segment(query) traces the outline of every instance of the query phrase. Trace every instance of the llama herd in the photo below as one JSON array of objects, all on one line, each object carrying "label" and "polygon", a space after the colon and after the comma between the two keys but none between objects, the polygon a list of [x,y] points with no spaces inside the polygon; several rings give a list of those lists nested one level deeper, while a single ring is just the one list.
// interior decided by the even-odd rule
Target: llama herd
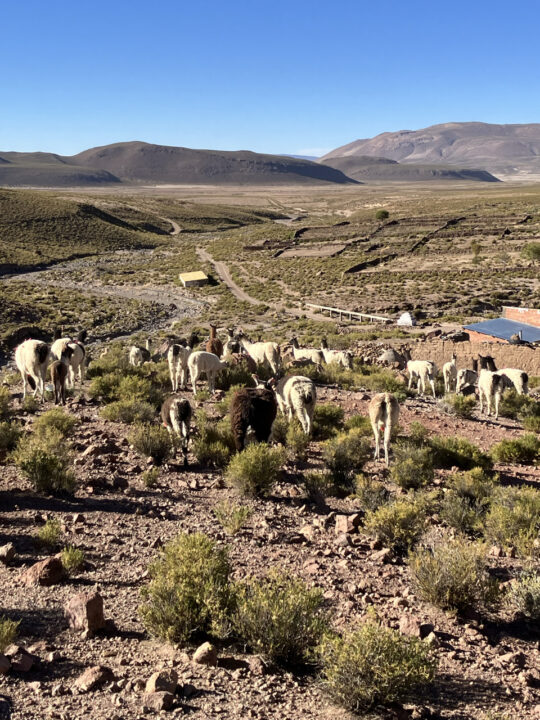
[{"label": "llama herd", "polygon": [[[311,435],[317,396],[316,384],[309,377],[289,374],[299,365],[335,365],[348,369],[353,368],[353,353],[329,349],[325,338],[319,348],[300,346],[295,336],[283,347],[272,341],[252,341],[241,331],[237,333],[230,327],[225,344],[217,335],[216,325],[210,325],[210,336],[203,349],[196,349],[200,344],[196,335],[167,344],[166,353],[173,395],[166,398],[161,407],[161,421],[169,432],[179,437],[186,467],[192,410],[189,400],[176,396],[177,391],[187,388],[188,378],[195,398],[199,379],[205,375],[210,393],[214,393],[218,374],[229,367],[242,367],[252,375],[256,387],[239,389],[232,398],[230,408],[230,421],[236,449],[243,450],[250,435],[260,442],[270,442],[273,424],[279,410],[291,420],[296,417],[305,435]],[[28,339],[18,346],[15,353],[15,361],[23,381],[23,399],[26,395],[28,384],[44,401],[46,372],[49,367],[55,402],[65,404],[66,386],[73,387],[77,375],[80,383],[84,380],[87,357],[85,346],[86,334],[84,330],[75,338],[56,335],[51,346],[40,340]],[[489,417],[493,408],[497,420],[502,392],[512,387],[520,394],[528,394],[528,375],[523,371],[512,368],[497,370],[493,357],[479,355],[473,361],[473,367],[458,369],[455,351],[451,359],[442,366],[445,393],[454,392],[465,395],[478,392],[481,413],[485,410]],[[379,460],[382,441],[386,466],[389,462],[389,444],[392,432],[398,421],[400,408],[395,396],[388,392],[376,394],[369,403],[369,416],[375,440],[375,458]],[[436,398],[435,384],[438,372],[435,362],[424,360],[412,360],[410,348],[406,347],[400,351],[388,350],[378,360],[383,363],[401,366],[408,374],[408,389],[416,382],[418,394],[425,394],[427,386]],[[129,363],[135,367],[160,357],[160,352],[152,356],[150,339],[143,348],[134,344],[128,348]],[[273,376],[268,382],[261,382],[256,373],[259,366],[265,367]],[[284,367],[288,373],[281,377]]]}]

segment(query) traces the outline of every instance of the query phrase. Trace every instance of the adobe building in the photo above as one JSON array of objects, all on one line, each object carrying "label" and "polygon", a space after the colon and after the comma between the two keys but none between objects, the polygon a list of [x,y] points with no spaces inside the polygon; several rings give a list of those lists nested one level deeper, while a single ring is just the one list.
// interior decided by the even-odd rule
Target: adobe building
[{"label": "adobe building", "polygon": [[209,283],[209,278],[204,272],[200,271],[192,271],[194,272],[180,273],[179,278],[185,288],[190,287],[197,287],[205,285]]},{"label": "adobe building", "polygon": [[471,343],[486,342],[515,343],[518,337],[520,342],[531,343],[540,343],[540,309],[509,307],[504,306],[502,317],[471,324],[463,327],[469,334]]}]

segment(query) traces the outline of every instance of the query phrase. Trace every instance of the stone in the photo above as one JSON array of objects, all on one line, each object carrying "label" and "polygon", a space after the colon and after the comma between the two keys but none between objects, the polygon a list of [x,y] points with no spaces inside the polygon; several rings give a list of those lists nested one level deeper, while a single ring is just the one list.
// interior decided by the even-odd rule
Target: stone
[{"label": "stone", "polygon": [[103,600],[101,596],[98,592],[86,593],[82,592],[72,597],[64,606],[64,611],[70,628],[74,630],[87,631],[92,633],[105,627],[105,620],[103,610]]},{"label": "stone", "polygon": [[337,535],[344,533],[356,533],[362,519],[361,513],[355,513],[351,515],[335,515],[335,531]]},{"label": "stone", "polygon": [[196,650],[192,658],[195,663],[200,664],[212,666],[216,666],[218,657],[216,648],[209,642],[205,642],[200,646]]},{"label": "stone", "polygon": [[176,671],[171,669],[153,673],[147,682],[145,689],[146,693],[165,692],[174,694],[176,690],[178,682],[178,675]]},{"label": "stone", "polygon": [[388,563],[392,557],[392,550],[388,548],[384,548],[371,554],[371,559],[377,562],[384,563]]},{"label": "stone", "polygon": [[75,681],[75,687],[83,692],[87,692],[94,690],[115,679],[112,670],[106,666],[100,665],[88,667]]},{"label": "stone", "polygon": [[247,660],[248,665],[251,673],[258,676],[262,676],[267,674],[267,665],[263,659],[259,656],[250,656]]},{"label": "stone", "polygon": [[28,568],[22,575],[22,583],[25,585],[34,585],[49,586],[60,583],[66,575],[61,560],[54,556],[38,562]]},{"label": "stone", "polygon": [[27,672],[34,666],[34,658],[24,647],[17,645],[9,645],[4,652],[5,656],[10,660],[12,669],[17,672]]},{"label": "stone", "polygon": [[11,667],[11,662],[10,658],[3,654],[0,654],[0,676],[8,673]]},{"label": "stone", "polygon": [[434,631],[433,625],[426,623],[422,623],[416,618],[409,614],[405,614],[401,616],[399,623],[399,629],[402,634],[413,636],[421,638],[425,638]]},{"label": "stone", "polygon": [[157,712],[171,709],[174,701],[174,697],[171,692],[159,691],[157,692],[145,693],[142,700],[143,710],[148,711],[148,710]]},{"label": "stone", "polygon": [[13,543],[10,542],[0,547],[0,561],[7,565],[14,559],[15,555],[15,549]]}]

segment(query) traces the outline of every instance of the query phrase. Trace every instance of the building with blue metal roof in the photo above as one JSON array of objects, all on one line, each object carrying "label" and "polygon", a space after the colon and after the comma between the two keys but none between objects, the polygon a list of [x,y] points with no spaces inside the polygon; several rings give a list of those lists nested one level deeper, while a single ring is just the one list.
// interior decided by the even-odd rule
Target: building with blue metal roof
[{"label": "building with blue metal roof", "polygon": [[518,335],[523,342],[534,343],[540,343],[540,327],[504,318],[496,318],[464,326],[464,329],[472,333],[477,333],[486,337],[481,339],[489,340],[492,339],[501,341],[510,342],[512,336]]}]

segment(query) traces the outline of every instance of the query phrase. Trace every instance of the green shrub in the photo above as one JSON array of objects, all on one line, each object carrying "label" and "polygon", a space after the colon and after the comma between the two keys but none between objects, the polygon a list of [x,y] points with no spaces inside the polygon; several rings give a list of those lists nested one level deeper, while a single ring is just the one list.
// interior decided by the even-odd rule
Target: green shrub
[{"label": "green shrub", "polygon": [[324,472],[311,471],[305,473],[303,479],[304,488],[307,498],[312,502],[319,504],[324,504],[325,499],[335,493],[335,486],[333,478],[330,473]]},{"label": "green shrub", "polygon": [[323,459],[326,466],[332,474],[335,484],[342,492],[349,493],[354,490],[354,475],[363,468],[365,463],[371,456],[371,448],[370,441],[363,435],[362,430],[354,429],[346,433],[343,433],[325,442],[322,449]]},{"label": "green shrub", "polygon": [[318,648],[323,682],[333,700],[349,710],[363,714],[377,707],[407,700],[420,688],[433,680],[436,670],[436,662],[428,646],[417,638],[405,637],[398,632],[372,621],[362,623],[358,630],[347,634],[342,637],[328,635]]},{"label": "green shrub", "polygon": [[234,628],[238,635],[253,650],[274,663],[289,664],[308,661],[312,650],[320,641],[323,633],[327,626],[325,617],[322,611],[323,595],[321,590],[308,587],[301,579],[293,577],[288,573],[272,571],[265,578],[248,580],[237,585],[236,592],[236,611],[234,617]]},{"label": "green shrub", "polygon": [[343,426],[344,410],[340,407],[333,404],[319,404],[315,407],[313,423],[313,437],[317,440],[324,440],[333,437]]},{"label": "green shrub", "polygon": [[403,382],[398,379],[395,374],[388,370],[381,370],[361,378],[361,384],[362,386],[375,392],[388,392],[393,393],[400,402],[406,398],[407,394],[407,389]]},{"label": "green shrub", "polygon": [[61,408],[54,408],[42,414],[34,423],[34,432],[39,435],[44,435],[51,429],[58,431],[64,437],[68,437],[72,432],[78,422],[76,418],[70,415]]},{"label": "green shrub", "polygon": [[104,419],[114,422],[121,422],[126,424],[151,423],[155,418],[156,414],[155,407],[149,403],[141,400],[134,399],[132,400],[127,399],[115,401],[105,406],[101,410],[101,414]]},{"label": "green shrub", "polygon": [[434,476],[432,452],[430,448],[426,447],[418,447],[411,443],[400,443],[395,446],[394,453],[394,461],[391,471],[391,478],[398,485],[404,489],[416,489],[427,484],[432,481]]},{"label": "green shrub", "polygon": [[409,433],[409,441],[414,444],[420,446],[429,444],[429,429],[421,423],[417,421],[413,421],[410,426]]},{"label": "green shrub", "polygon": [[267,496],[281,475],[281,468],[285,459],[283,448],[271,447],[263,443],[258,444],[252,444],[232,458],[226,470],[227,483],[237,489],[242,495],[251,496]]},{"label": "green shrub", "polygon": [[440,514],[442,519],[449,525],[462,532],[471,534],[480,532],[485,514],[489,508],[494,485],[492,479],[479,467],[469,471],[450,476],[448,489],[441,503]]},{"label": "green shrub", "polygon": [[420,597],[436,606],[461,612],[476,607],[489,599],[493,592],[493,585],[490,580],[486,565],[486,550],[484,545],[472,542],[460,537],[453,539],[449,537],[430,548],[421,548],[409,554],[409,562],[412,580]]},{"label": "green shrub", "polygon": [[362,509],[366,511],[374,511],[382,505],[387,502],[389,493],[383,483],[374,479],[370,476],[360,474],[355,477],[355,496],[360,502]]},{"label": "green shrub", "polygon": [[387,210],[383,209],[378,209],[375,214],[375,218],[378,220],[384,220],[388,218],[389,217],[389,213]]},{"label": "green shrub", "polygon": [[345,423],[344,429],[347,431],[354,429],[361,431],[363,435],[367,437],[371,437],[372,431],[371,423],[368,417],[360,415],[352,415]]},{"label": "green shrub", "polygon": [[11,410],[10,406],[11,396],[8,388],[0,386],[0,421],[4,421],[9,419],[11,415]]},{"label": "green shrub", "polygon": [[254,387],[255,383],[250,372],[245,365],[231,365],[219,373],[216,379],[216,388],[220,390],[228,390],[234,387]]},{"label": "green shrub", "polygon": [[14,453],[14,460],[16,464],[38,492],[52,493],[65,491],[70,493],[75,485],[75,478],[71,468],[72,458],[70,446],[60,432],[52,428],[40,434],[25,435],[21,437]]},{"label": "green shrub", "polygon": [[145,458],[151,457],[158,466],[164,462],[169,459],[172,453],[173,447],[169,432],[163,426],[148,424],[143,424],[134,426],[128,438],[129,441],[140,455]]},{"label": "green shrub", "polygon": [[278,413],[274,422],[272,428],[271,438],[273,442],[286,446],[287,440],[287,434],[289,427],[289,422],[286,416],[281,413]]},{"label": "green shrub", "polygon": [[213,508],[213,512],[217,520],[224,529],[230,535],[236,535],[245,525],[252,515],[251,509],[246,506],[237,505],[228,501],[222,501]]},{"label": "green shrub", "polygon": [[366,513],[364,524],[364,530],[368,534],[379,538],[385,546],[392,548],[397,552],[405,552],[413,546],[424,531],[426,523],[426,509],[424,503],[418,500],[409,498],[400,500],[395,500],[372,511]]},{"label": "green shrub", "polygon": [[10,451],[14,449],[19,441],[22,433],[20,426],[14,423],[7,421],[0,421],[0,452],[5,451]]},{"label": "green shrub", "polygon": [[182,534],[164,546],[159,555],[149,566],[150,584],[142,590],[143,603],[140,610],[144,625],[151,634],[171,643],[186,642],[195,634],[206,633],[219,637],[225,636],[229,630],[228,619],[231,605],[230,566],[226,549],[218,547],[212,540],[203,534]]},{"label": "green shrub", "polygon": [[540,621],[540,574],[536,571],[528,571],[522,573],[516,580],[511,583],[508,593],[507,598],[509,606],[526,618],[536,622]]},{"label": "green shrub", "polygon": [[455,466],[463,470],[469,470],[477,466],[487,470],[492,469],[493,463],[489,455],[485,454],[476,446],[465,438],[453,437],[434,436],[431,440],[430,443],[434,453],[434,463],[436,467],[449,468]]},{"label": "green shrub", "polygon": [[87,371],[87,375],[90,379],[99,377],[119,371],[124,375],[127,373],[137,372],[138,369],[129,364],[129,358],[125,348],[119,345],[113,345],[107,348],[107,352],[104,356],[91,361]]},{"label": "green shrub", "polygon": [[530,555],[535,549],[534,542],[538,537],[540,530],[540,491],[532,488],[525,488],[499,487],[494,493],[490,509],[485,518],[484,529],[485,537],[489,542],[503,546],[513,546],[523,555]]},{"label": "green shrub", "polygon": [[502,416],[514,419],[522,419],[529,416],[540,416],[540,403],[533,398],[527,395],[518,394],[515,389],[509,389],[504,391],[499,406],[499,412]]},{"label": "green shrub", "polygon": [[296,419],[289,423],[286,435],[286,452],[289,459],[294,462],[302,462],[306,460],[307,456],[307,452],[310,442],[310,437],[305,434],[300,424]]},{"label": "green shrub", "polygon": [[468,419],[472,417],[476,403],[476,399],[474,395],[470,395],[466,396],[458,394],[446,394],[441,404],[444,411],[461,418]]},{"label": "green shrub", "polygon": [[56,518],[50,518],[45,523],[38,531],[35,536],[37,544],[50,548],[53,548],[57,546],[63,533],[60,521]]},{"label": "green shrub", "polygon": [[540,434],[540,416],[526,416],[523,420],[524,429],[529,432]]},{"label": "green shrub", "polygon": [[132,401],[137,400],[148,403],[155,407],[159,406],[163,400],[163,394],[149,379],[141,377],[128,375],[122,378],[117,389],[117,400]]},{"label": "green shrub", "polygon": [[101,375],[97,375],[91,382],[88,391],[91,398],[100,400],[106,403],[112,402],[119,399],[119,390],[120,384],[124,378],[123,374],[118,370]]},{"label": "green shrub", "polygon": [[143,483],[146,488],[152,488],[156,486],[158,482],[160,473],[159,468],[156,467],[145,470],[141,475],[141,479]]},{"label": "green shrub", "polygon": [[539,459],[540,449],[540,439],[533,433],[527,434],[515,439],[505,439],[491,447],[491,455],[496,462],[508,464],[516,463],[525,464],[533,464]]},{"label": "green shrub", "polygon": [[85,562],[84,552],[82,550],[68,544],[62,551],[61,556],[61,561],[64,568],[68,574],[72,574],[79,570],[84,566]]},{"label": "green shrub", "polygon": [[210,421],[202,410],[197,413],[198,435],[193,444],[193,452],[199,463],[204,467],[210,467],[223,468],[227,465],[235,450],[234,438],[231,431],[229,419],[225,417],[221,422]]},{"label": "green shrub", "polygon": [[21,406],[23,411],[29,414],[35,414],[39,408],[40,404],[38,400],[31,395],[27,395],[22,402]]},{"label": "green shrub", "polygon": [[14,621],[2,616],[0,619],[0,653],[3,653],[9,645],[13,644],[16,637],[20,621]]}]

